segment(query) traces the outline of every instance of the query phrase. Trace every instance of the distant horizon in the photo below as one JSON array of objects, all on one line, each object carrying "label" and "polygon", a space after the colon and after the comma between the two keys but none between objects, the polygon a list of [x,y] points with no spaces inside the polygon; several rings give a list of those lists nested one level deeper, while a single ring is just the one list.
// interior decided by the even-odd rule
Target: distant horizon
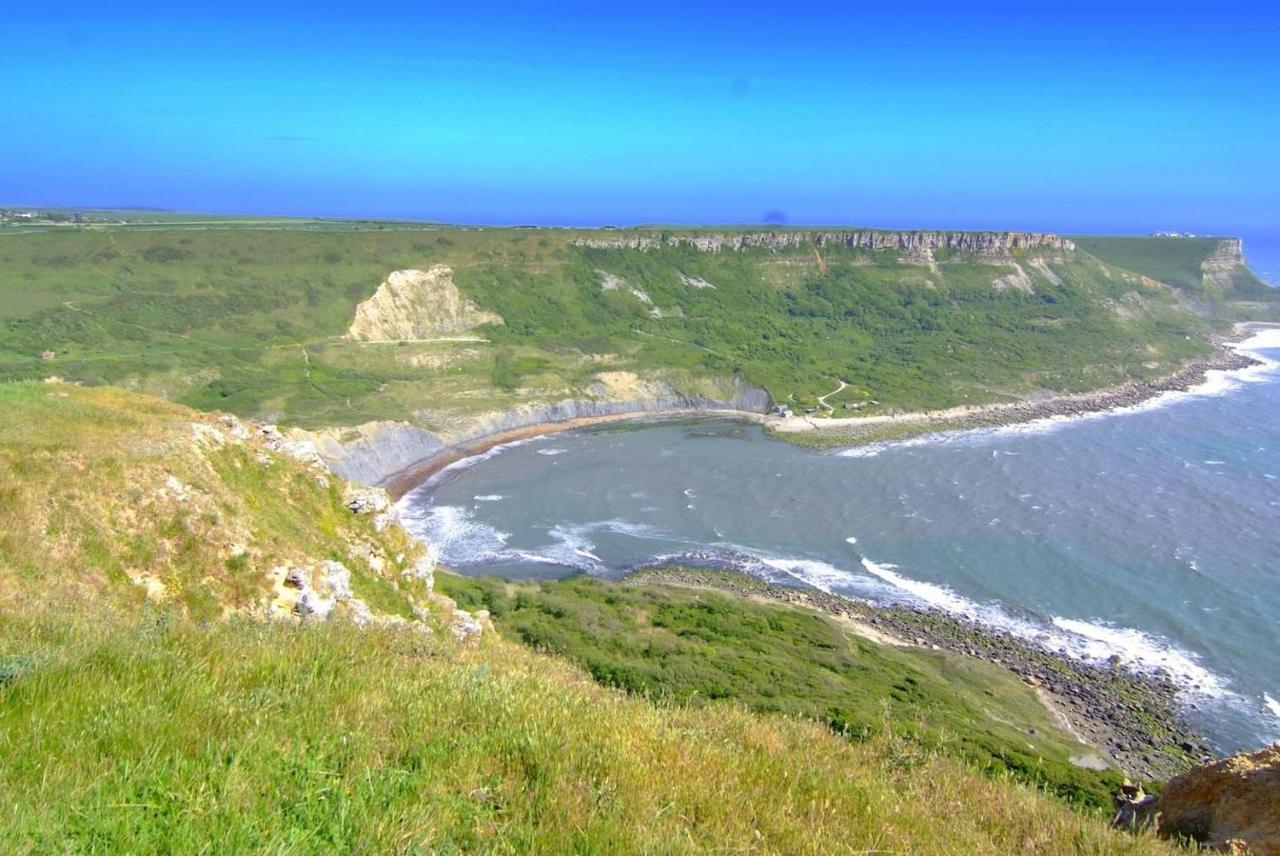
[{"label": "distant horizon", "polygon": [[[1074,235],[1161,237],[1157,232],[1176,232],[1181,234],[1167,237],[1244,238],[1241,234],[1220,230],[1201,231],[1168,227],[1145,229],[1103,229],[1032,227],[1019,225],[995,226],[958,225],[909,225],[887,224],[876,221],[779,222],[766,220],[684,221],[583,222],[483,221],[451,221],[428,215],[409,215],[282,213],[273,211],[215,210],[147,205],[136,205],[11,202],[0,201],[0,209],[69,212],[132,212],[234,218],[299,219],[324,221],[406,223],[459,228],[530,228],[599,230],[731,228],[738,229],[865,229],[881,231],[1029,232],[1067,236]],[[1280,224],[1275,231],[1280,235]]]},{"label": "distant horizon", "polygon": [[8,10],[0,40],[0,109],[9,130],[0,137],[0,186],[8,196],[54,205],[105,207],[127,197],[153,208],[227,215],[422,220],[454,224],[590,226],[620,224],[876,223],[885,228],[964,228],[1140,235],[1161,230],[1248,236],[1279,233],[1280,56],[1271,43],[1280,9],[1231,0],[1216,4],[1211,15],[1174,4],[1075,4],[1070,13],[998,0],[974,10],[926,0],[904,15],[895,8],[810,0],[792,5],[656,0],[642,9],[608,8],[575,0],[534,8],[513,1],[469,7],[373,0],[356,8],[285,0],[264,4],[233,0],[200,11],[151,0],[113,0],[104,4]]}]

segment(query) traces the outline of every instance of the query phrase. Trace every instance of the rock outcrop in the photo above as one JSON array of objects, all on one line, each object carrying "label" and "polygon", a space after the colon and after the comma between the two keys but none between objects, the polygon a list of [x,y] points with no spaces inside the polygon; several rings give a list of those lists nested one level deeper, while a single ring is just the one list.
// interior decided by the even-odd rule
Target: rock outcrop
[{"label": "rock outcrop", "polygon": [[445,450],[448,444],[438,436],[407,422],[375,421],[348,428],[327,428],[312,433],[295,429],[291,434],[300,440],[310,441],[320,457],[331,470],[346,480],[365,485],[378,484],[388,477]]},{"label": "rock outcrop", "polygon": [[1216,247],[1201,263],[1202,279],[1204,287],[1208,290],[1227,291],[1234,287],[1237,275],[1246,267],[1242,241],[1238,238],[1227,238],[1219,241]]},{"label": "rock outcrop", "polygon": [[905,259],[929,263],[939,251],[995,260],[1008,260],[1018,251],[1040,248],[1066,252],[1075,251],[1074,242],[1059,236],[1045,233],[1005,232],[840,230],[780,230],[736,233],[700,233],[626,234],[574,239],[576,245],[600,249],[628,249],[651,250],[666,246],[688,246],[706,252],[736,251],[757,248],[775,251],[805,247],[844,247],[874,251],[895,251]]},{"label": "rock outcrop", "polygon": [[291,435],[297,443],[310,444],[333,472],[350,481],[368,485],[383,484],[397,474],[446,451],[494,435],[535,425],[626,414],[660,414],[706,411],[731,411],[763,415],[771,405],[768,392],[739,380],[724,384],[720,391],[686,392],[663,380],[644,380],[625,372],[605,372],[597,375],[597,382],[588,391],[593,397],[523,404],[510,409],[483,413],[450,422],[447,428],[432,432],[406,422],[370,422],[351,428],[307,432],[296,428]]},{"label": "rock outcrop", "polygon": [[1207,847],[1237,852],[1247,851],[1258,856],[1280,856],[1280,742],[1251,754],[1242,754],[1200,767],[1168,781],[1151,808],[1157,815],[1159,835],[1166,837],[1190,838]]},{"label": "rock outcrop", "polygon": [[452,268],[438,263],[425,271],[413,269],[392,272],[371,297],[357,306],[355,316],[347,335],[356,341],[377,342],[416,340],[468,332],[483,324],[502,324],[501,316],[483,310],[461,294],[454,282]]}]

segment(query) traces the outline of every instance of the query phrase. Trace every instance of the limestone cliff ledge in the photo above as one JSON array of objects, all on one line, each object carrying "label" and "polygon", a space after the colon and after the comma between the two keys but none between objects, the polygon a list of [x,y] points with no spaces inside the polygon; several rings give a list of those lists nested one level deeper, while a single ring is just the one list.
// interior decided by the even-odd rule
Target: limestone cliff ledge
[{"label": "limestone cliff ledge", "polygon": [[722,411],[756,415],[766,413],[771,402],[767,392],[736,379],[732,384],[725,384],[724,395],[683,392],[665,381],[649,381],[635,389],[632,397],[569,398],[553,402],[533,402],[506,409],[471,415],[442,426],[425,427],[406,421],[374,421],[351,427],[311,430],[292,429],[290,438],[313,443],[317,453],[336,474],[350,481],[367,485],[383,485],[400,474],[434,458],[503,433],[539,425],[554,425],[583,419],[630,415],[639,416]]}]

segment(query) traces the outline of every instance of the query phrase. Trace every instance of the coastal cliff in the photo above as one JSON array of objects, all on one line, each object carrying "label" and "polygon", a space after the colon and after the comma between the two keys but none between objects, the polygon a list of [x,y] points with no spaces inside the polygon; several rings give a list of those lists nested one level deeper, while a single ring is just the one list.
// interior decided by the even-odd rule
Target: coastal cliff
[{"label": "coastal cliff", "polygon": [[595,397],[572,398],[551,402],[531,402],[508,409],[491,411],[460,419],[432,431],[408,422],[374,421],[350,428],[332,428],[315,431],[293,430],[292,438],[313,443],[318,454],[335,473],[350,481],[368,485],[383,484],[400,473],[447,452],[512,431],[539,425],[556,425],[582,420],[631,415],[659,416],[686,413],[728,411],[746,414],[765,414],[771,402],[767,392],[737,379],[715,394],[685,391],[666,381],[633,381],[629,384],[600,381],[589,390]]},{"label": "coastal cliff", "polygon": [[1242,272],[1248,274],[1243,248],[1243,241],[1238,238],[1226,238],[1218,241],[1214,250],[1205,257],[1201,263],[1203,283],[1206,289],[1224,291],[1233,288]]},{"label": "coastal cliff", "polygon": [[1071,240],[1052,234],[1025,232],[834,230],[777,230],[739,233],[665,233],[657,235],[623,235],[574,239],[573,244],[598,249],[627,249],[650,250],[662,247],[686,246],[705,252],[737,251],[755,248],[776,251],[808,246],[829,247],[839,246],[872,251],[896,251],[908,258],[919,258],[941,250],[995,260],[1008,260],[1017,252],[1033,249],[1046,249],[1073,253],[1077,247]]}]

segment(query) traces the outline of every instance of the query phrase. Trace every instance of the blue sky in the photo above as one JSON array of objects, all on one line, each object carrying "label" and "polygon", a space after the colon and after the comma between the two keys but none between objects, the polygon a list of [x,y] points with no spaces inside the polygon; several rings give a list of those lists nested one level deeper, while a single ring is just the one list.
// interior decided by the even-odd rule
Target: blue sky
[{"label": "blue sky", "polygon": [[648,2],[632,13],[595,3],[218,3],[193,13],[178,4],[104,2],[7,9],[0,27],[0,203],[131,206],[226,212],[430,218],[454,222],[579,224],[763,222],[1115,231],[1167,228],[1268,235],[1280,233],[1275,214],[1280,195],[1280,11],[1260,4],[1096,4]]}]

